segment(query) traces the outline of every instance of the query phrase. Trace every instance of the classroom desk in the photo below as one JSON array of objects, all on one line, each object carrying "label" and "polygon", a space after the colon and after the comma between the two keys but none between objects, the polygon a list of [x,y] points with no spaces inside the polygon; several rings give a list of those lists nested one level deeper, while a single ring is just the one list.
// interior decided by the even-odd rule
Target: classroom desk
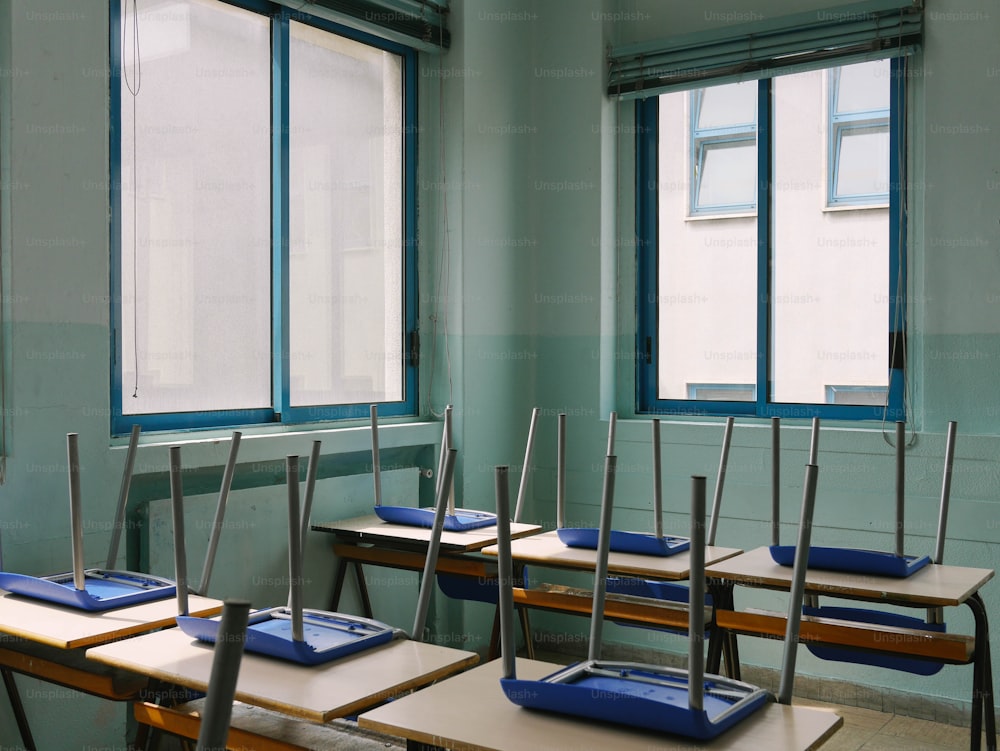
[{"label": "classroom desk", "polygon": [[[87,661],[83,655],[85,648],[127,638],[131,636],[175,625],[177,606],[174,597],[117,609],[97,612],[79,610],[0,591],[0,632],[3,636],[0,651],[0,669],[24,743],[30,748],[35,748],[13,676],[13,671],[107,699],[122,700],[134,697],[147,683],[135,675],[102,668]],[[221,610],[222,602],[192,595],[189,599],[189,611],[196,615],[214,615]]]},{"label": "classroom desk", "polygon": [[[556,531],[551,531],[511,541],[511,552],[517,577],[526,565],[593,572],[596,564],[596,550],[568,547],[560,540]],[[609,595],[604,615],[609,619],[646,627],[663,627],[686,630],[688,617],[686,605],[629,596]],[[682,581],[690,578],[690,552],[685,551],[669,556],[651,556],[610,551],[608,559],[608,573],[612,576],[628,576],[661,581]],[[556,610],[590,616],[592,592],[534,584],[531,588],[514,588],[514,604],[524,609],[532,608]],[[710,672],[718,672],[722,656],[727,657],[727,667],[731,661],[729,652],[713,630],[710,637],[707,666]],[[705,548],[706,565],[726,560],[741,553],[740,549],[709,546]],[[496,557],[499,551],[495,544],[482,549],[484,555]],[[711,623],[710,611],[705,622]]]},{"label": "classroom desk", "polygon": [[[710,742],[697,742],[689,739],[522,708],[510,702],[503,693],[499,683],[502,667],[500,660],[495,660],[446,681],[360,715],[358,726],[406,739],[409,751],[437,748],[460,749],[464,751],[523,751],[530,748],[551,751],[663,751],[669,749],[723,749],[757,751],[768,749],[803,751],[819,748],[844,722],[832,711],[775,704],[768,704],[739,725]],[[518,658],[517,667],[518,678],[539,679],[561,668],[555,664]]]},{"label": "classroom desk", "polygon": [[[928,608],[968,606],[973,613],[975,628],[973,659],[972,749],[979,749],[984,710],[989,748],[996,748],[996,737],[987,611],[978,591],[994,576],[994,570],[930,564],[909,577],[899,578],[809,569],[806,574],[805,593],[906,607]],[[716,580],[731,591],[724,607],[732,607],[731,587],[735,584],[788,591],[793,569],[774,563],[767,546],[740,555],[708,566],[705,575]]]},{"label": "classroom desk", "polygon": [[[579,570],[593,572],[595,567],[596,551],[591,549],[569,547],[560,541],[556,530],[511,541],[511,552],[515,565],[532,564],[547,567]],[[651,556],[610,551],[608,565],[609,575],[631,576],[653,580],[674,581],[687,580],[690,575],[690,553],[686,551],[670,556]],[[739,549],[712,546],[704,548],[706,566],[728,559],[743,552]],[[498,553],[497,547],[494,543],[481,551],[486,555],[496,557]]]},{"label": "classroom desk", "polygon": [[[387,523],[372,514],[344,520],[312,524],[311,530],[333,534],[335,540],[334,551],[339,559],[328,609],[337,612],[348,567],[354,568],[364,616],[374,617],[362,568],[366,564],[409,570],[422,570],[432,529]],[[479,560],[469,560],[468,554],[477,552],[497,542],[497,527],[491,526],[460,532],[442,531],[437,572],[455,574],[476,578],[489,576],[490,572]],[[511,523],[512,538],[519,538],[534,534],[542,529],[539,525]]]},{"label": "classroom desk", "polygon": [[[397,641],[318,666],[304,666],[246,652],[241,661],[235,697],[238,701],[318,723],[349,715],[378,704],[396,695],[427,684],[476,664],[479,658],[475,653],[408,640]],[[94,661],[199,691],[207,691],[214,652],[212,645],[199,642],[178,629],[171,629],[93,648],[87,650],[87,657]]]}]

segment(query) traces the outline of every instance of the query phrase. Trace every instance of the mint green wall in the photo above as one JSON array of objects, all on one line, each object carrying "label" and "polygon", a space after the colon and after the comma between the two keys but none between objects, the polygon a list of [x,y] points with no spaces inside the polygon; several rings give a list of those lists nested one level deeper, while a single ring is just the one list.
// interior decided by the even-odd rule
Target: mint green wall
[{"label": "mint green wall", "polygon": [[[633,407],[632,353],[634,249],[631,239],[631,109],[608,100],[603,91],[605,46],[743,20],[744,3],[665,3],[648,0],[453,0],[453,48],[441,58],[425,57],[420,72],[420,288],[423,343],[422,415],[439,414],[446,402],[455,404],[460,503],[481,508],[492,505],[492,467],[499,462],[520,466],[530,409],[543,408],[526,521],[554,523],[555,414],[569,413],[569,518],[596,521],[607,414],[612,408],[627,418]],[[0,233],[3,279],[6,477],[0,489],[0,536],[6,568],[35,574],[67,569],[69,564],[64,435],[81,434],[88,565],[102,564],[124,451],[109,442],[107,4],[98,0],[8,0],[0,5],[0,110],[3,114]],[[996,361],[1000,359],[997,224],[1000,212],[998,15],[985,0],[937,0],[926,14],[926,45],[915,61],[910,118],[913,201],[909,227],[912,416],[917,438],[908,455],[910,549],[931,548],[944,424],[958,419],[959,436],[947,559],[959,565],[993,566],[1000,542],[996,501],[1000,484]],[[823,432],[818,540],[887,547],[892,452],[875,425],[841,426]],[[211,593],[282,601],[285,540],[280,488],[235,492]],[[766,430],[742,421],[734,439],[719,543],[747,547],[766,543],[769,470]],[[44,694],[45,686],[19,679],[44,748],[106,745],[123,737],[124,709],[105,702]],[[675,419],[663,428],[669,530],[684,530],[688,476],[695,472],[715,475],[721,423]],[[648,424],[624,421],[619,426],[618,525],[639,526],[648,520]],[[968,702],[969,667],[946,668],[938,678],[914,683],[881,671],[860,671],[801,657],[801,671]],[[313,433],[248,430],[241,455],[241,471],[288,453],[307,454]],[[782,454],[784,534],[793,534],[806,437],[790,420]],[[435,627],[445,640],[486,633],[493,615],[487,607],[439,600]],[[352,516],[367,505],[365,478],[333,478],[321,482],[316,511],[332,518]],[[378,615],[405,627],[412,612],[413,579],[387,576]],[[309,606],[323,607],[333,561],[325,541],[312,537],[308,549]],[[219,467],[225,460],[228,435],[222,431],[183,445],[185,467]],[[386,428],[382,446],[434,446],[439,423]],[[325,455],[365,451],[368,432],[361,428],[322,433]],[[609,641],[683,652],[683,644],[661,635],[611,627]],[[147,437],[138,455],[139,475],[164,471],[169,437]],[[189,498],[191,567],[200,569],[199,522],[208,518],[212,495]],[[156,568],[169,567],[165,503],[150,508],[156,526],[149,560]],[[586,630],[584,619],[536,618],[566,641]],[[775,645],[747,641],[742,654],[751,664],[776,665]],[[833,3],[756,2],[754,12],[772,16]],[[417,479],[404,473],[387,484],[401,501],[417,492]],[[775,606],[776,595],[741,596],[740,603]],[[996,592],[983,591],[995,623],[1000,622]],[[971,629],[969,616],[960,611],[949,621],[956,630]],[[13,727],[6,704],[0,701],[1,727]],[[43,721],[58,712],[62,727]]]}]

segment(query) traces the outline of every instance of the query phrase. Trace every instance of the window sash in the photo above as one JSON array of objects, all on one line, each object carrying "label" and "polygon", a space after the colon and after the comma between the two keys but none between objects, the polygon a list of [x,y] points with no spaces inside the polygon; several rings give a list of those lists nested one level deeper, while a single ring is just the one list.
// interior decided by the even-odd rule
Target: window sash
[{"label": "window sash", "polygon": [[321,19],[283,9],[273,3],[254,0],[227,3],[271,17],[271,195],[271,350],[270,361],[271,403],[270,407],[122,415],[122,404],[129,386],[122,380],[122,332],[121,267],[123,206],[120,113],[123,105],[121,93],[121,65],[122,59],[121,6],[113,3],[110,22],[111,177],[110,192],[111,266],[112,367],[111,372],[111,426],[113,435],[126,434],[135,423],[147,430],[177,430],[273,423],[299,423],[368,417],[369,402],[292,406],[289,391],[290,366],[288,348],[289,337],[288,148],[289,143],[288,88],[280,77],[288,75],[289,20],[306,21],[314,28],[400,56],[402,68],[403,122],[400,137],[402,156],[402,237],[399,242],[404,272],[400,280],[402,313],[397,354],[388,353],[402,362],[402,400],[380,403],[380,413],[389,416],[415,414],[417,406],[417,367],[414,353],[417,317],[415,160],[416,140],[416,55],[411,48]]},{"label": "window sash", "polygon": [[[758,300],[755,312],[757,333],[757,368],[756,399],[750,402],[658,398],[658,366],[661,355],[658,332],[658,203],[656,187],[660,179],[658,159],[659,103],[655,95],[636,102],[637,319],[636,396],[637,413],[674,414],[739,415],[766,417],[821,417],[835,419],[904,419],[902,361],[895,361],[888,371],[888,407],[815,403],[771,402],[771,313],[770,308],[771,216],[772,150],[770,141],[771,81],[762,78],[758,98],[758,176],[757,215],[757,246]],[[895,344],[904,338],[905,240],[901,207],[904,203],[905,163],[899,157],[903,137],[902,110],[905,58],[892,60],[891,95],[893,115],[890,121],[889,262],[889,317],[886,327],[890,341],[890,358]]]}]

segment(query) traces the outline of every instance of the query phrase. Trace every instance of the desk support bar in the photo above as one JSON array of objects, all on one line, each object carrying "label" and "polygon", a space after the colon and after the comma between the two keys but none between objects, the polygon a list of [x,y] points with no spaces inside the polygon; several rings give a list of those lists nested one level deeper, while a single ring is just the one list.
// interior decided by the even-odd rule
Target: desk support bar
[{"label": "desk support bar", "polygon": [[524,458],[514,513],[513,521],[519,521],[521,517],[522,508],[526,492],[532,458],[536,426],[539,413],[539,408],[535,407],[532,411]]},{"label": "desk support bar", "polygon": [[723,445],[714,493],[712,509],[707,536],[707,545],[715,546],[716,534],[721,507],[721,503],[726,473],[732,433],[735,418],[731,416],[726,419],[723,441]]},{"label": "desk support bar", "polygon": [[557,464],[556,487],[557,528],[564,528],[566,523],[565,510],[566,451],[566,414],[561,412],[558,416],[557,439]]},{"label": "desk support bar", "polygon": [[496,466],[495,471],[495,491],[498,535],[497,539],[498,555],[499,606],[501,651],[503,669],[502,676],[507,679],[514,678],[516,673],[515,664],[516,657],[513,628],[513,573],[510,532],[510,522],[508,488],[508,466]]},{"label": "desk support bar", "polygon": [[771,487],[772,513],[771,520],[771,545],[780,545],[780,417],[771,417],[771,447],[772,465],[771,470],[772,474]]},{"label": "desk support bar", "polygon": [[902,557],[905,553],[904,531],[905,483],[905,421],[896,421],[896,507],[895,530],[895,555]]},{"label": "desk support bar", "polygon": [[289,524],[288,529],[289,551],[289,573],[290,577],[289,594],[289,607],[291,612],[292,632],[293,642],[304,642],[303,619],[301,535],[300,531],[299,470],[298,456],[290,455],[286,457],[286,472]]},{"label": "desk support bar", "polygon": [[663,535],[662,510],[662,484],[661,461],[661,439],[660,422],[659,418],[653,418],[652,423],[653,465],[653,496],[654,518],[654,532],[657,539],[662,541]]}]

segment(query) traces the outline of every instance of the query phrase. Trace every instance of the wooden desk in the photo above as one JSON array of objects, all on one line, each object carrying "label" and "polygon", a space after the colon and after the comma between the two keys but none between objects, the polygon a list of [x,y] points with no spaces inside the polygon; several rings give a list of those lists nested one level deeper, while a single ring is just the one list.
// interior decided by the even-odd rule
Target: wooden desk
[{"label": "wooden desk", "polygon": [[[801,751],[819,748],[844,722],[833,711],[769,704],[736,727],[708,743],[613,725],[586,721],[579,718],[528,710],[511,703],[502,692],[499,682],[502,661],[496,660],[404,698],[362,714],[358,726],[407,739],[408,749],[448,748],[466,751],[523,751],[528,748],[549,751],[663,751],[669,749],[725,749],[755,751],[770,749]],[[561,666],[545,662],[517,659],[518,677],[538,680]]]},{"label": "wooden desk", "polygon": [[[177,607],[175,597],[107,611],[90,612],[53,604],[5,592],[0,592],[0,634],[4,635],[0,652],[0,669],[23,741],[28,748],[34,748],[34,742],[13,676],[16,672],[111,700],[133,699],[146,685],[146,680],[136,675],[95,665],[84,658],[83,651],[86,647],[103,644],[176,624]],[[207,616],[217,614],[223,605],[220,601],[191,595],[188,608],[194,615]]]},{"label": "wooden desk", "polygon": [[[560,541],[556,530],[544,533],[512,541],[511,550],[514,562],[521,565],[532,564],[547,567],[580,570],[594,572],[597,551],[583,548],[570,548]],[[633,554],[610,551],[608,564],[609,574],[629,576],[657,580],[674,581],[687,580],[690,575],[690,555],[687,551],[664,557]],[[743,550],[711,546],[705,548],[706,566],[739,555]],[[497,545],[490,545],[481,551],[486,555],[497,557]]]},{"label": "wooden desk", "polygon": [[[310,529],[333,534],[336,541],[334,548],[338,560],[333,589],[327,608],[332,611],[338,610],[348,566],[353,566],[364,616],[374,617],[362,568],[363,563],[405,570],[422,570],[432,530],[428,529],[383,522],[374,514],[345,520],[315,524]],[[480,579],[490,575],[474,557],[470,565],[468,554],[477,552],[497,542],[497,528],[493,526],[459,532],[442,531],[440,553],[437,571]],[[541,530],[541,526],[515,523],[511,527],[512,538],[518,538],[534,534]]]},{"label": "wooden desk", "polygon": [[[176,625],[177,603],[173,597],[113,610],[92,612],[56,605],[2,591],[0,595],[0,632],[61,649],[72,649],[88,647],[122,639],[134,635]],[[217,600],[191,595],[189,599],[189,610],[193,616],[210,616],[221,612],[222,603]]]},{"label": "wooden desk", "polygon": [[[978,590],[994,576],[994,570],[930,564],[909,577],[899,578],[811,569],[806,572],[805,594],[822,595],[906,607],[951,607],[965,605],[972,611],[975,622],[975,631],[973,655],[973,693],[971,749],[979,750],[984,713],[989,748],[996,749],[996,734],[987,612]],[[716,607],[733,609],[732,584],[788,591],[793,569],[774,563],[767,547],[761,547],[739,556],[708,566],[705,574],[729,587],[728,594],[722,594]],[[803,639],[810,624],[803,623]],[[821,638],[822,630],[816,630],[814,638]],[[898,638],[886,642],[894,646]]]},{"label": "wooden desk", "polygon": [[[309,667],[248,653],[242,657],[235,698],[239,701],[315,722],[322,723],[369,708],[399,694],[427,684],[476,664],[479,658],[475,653],[408,640],[397,640],[388,644],[318,666]],[[171,629],[89,649],[86,656],[91,660],[199,691],[207,691],[213,657],[212,646],[193,639],[178,629]]]}]

